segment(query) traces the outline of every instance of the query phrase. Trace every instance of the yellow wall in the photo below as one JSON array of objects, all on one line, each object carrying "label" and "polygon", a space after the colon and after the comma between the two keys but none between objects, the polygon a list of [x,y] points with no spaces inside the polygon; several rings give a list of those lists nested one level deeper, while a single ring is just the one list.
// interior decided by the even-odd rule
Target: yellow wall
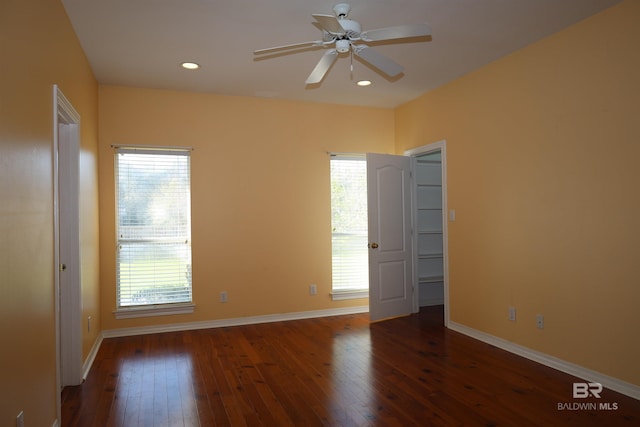
[{"label": "yellow wall", "polygon": [[83,314],[93,316],[95,328],[93,333],[83,337],[85,357],[100,330],[98,293],[97,146],[97,84],[60,2],[47,0],[1,0],[0,5],[0,70],[0,227],[0,343],[0,425],[14,425],[17,414],[23,409],[26,426],[51,426],[56,418],[56,371],[53,246],[52,85],[56,83],[81,115],[81,236],[83,295]]},{"label": "yellow wall", "polygon": [[[447,138],[449,203],[457,212],[457,221],[450,224],[451,320],[636,384],[640,384],[637,303],[640,299],[636,258],[640,230],[633,221],[640,207],[637,162],[640,152],[640,91],[637,79],[640,2],[628,1],[392,111],[376,109],[114,87],[98,88],[59,0],[1,0],[0,5],[0,36],[2,75],[0,90],[0,309],[0,425],[13,425],[17,413],[24,409],[27,425],[51,425],[56,417],[52,179],[52,85],[57,83],[81,116],[81,236],[83,296],[83,323],[92,315],[94,330],[82,338],[85,358],[100,330],[360,305],[367,300],[330,301],[329,167],[326,151],[396,152]],[[114,319],[114,212],[112,143],[193,146],[193,226],[195,314],[119,321]],[[509,304],[518,308],[518,321],[512,324],[505,319]],[[545,314],[546,330],[535,330],[534,314]],[[229,291],[229,303],[217,303],[220,290]],[[318,283],[319,295],[308,296],[308,284]],[[98,105],[100,109],[100,156],[98,165]]]},{"label": "yellow wall", "polygon": [[[640,77],[640,1],[628,1],[515,53],[396,109],[396,141],[398,152],[445,138],[447,142],[449,207],[456,210],[456,221],[449,224],[450,288],[451,320],[640,386],[640,352],[638,304],[640,300],[640,274],[638,269],[640,193]],[[508,305],[517,307],[517,322],[507,321]],[[536,313],[545,315],[545,330],[535,329]]]},{"label": "yellow wall", "polygon": [[[100,171],[101,289],[103,313],[103,328],[107,330],[120,328],[325,309],[367,304],[367,299],[333,302],[329,295],[331,289],[329,151],[393,153],[394,147],[394,110],[332,105],[106,86],[100,86]],[[116,320],[112,312],[115,308],[115,239],[113,153],[111,144],[127,144],[192,146],[192,182],[193,290],[196,307],[194,314],[124,320]],[[228,303],[219,303],[219,291],[228,291]],[[309,296],[310,283],[317,283],[319,295]]]}]

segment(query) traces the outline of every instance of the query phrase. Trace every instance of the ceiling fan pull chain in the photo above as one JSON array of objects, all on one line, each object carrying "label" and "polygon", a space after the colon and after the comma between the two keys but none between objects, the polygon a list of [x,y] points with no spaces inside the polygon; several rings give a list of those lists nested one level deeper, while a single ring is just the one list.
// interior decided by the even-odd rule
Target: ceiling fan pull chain
[{"label": "ceiling fan pull chain", "polygon": [[353,62],[353,49],[350,49],[350,76],[352,81],[353,79],[353,69],[354,71]]}]

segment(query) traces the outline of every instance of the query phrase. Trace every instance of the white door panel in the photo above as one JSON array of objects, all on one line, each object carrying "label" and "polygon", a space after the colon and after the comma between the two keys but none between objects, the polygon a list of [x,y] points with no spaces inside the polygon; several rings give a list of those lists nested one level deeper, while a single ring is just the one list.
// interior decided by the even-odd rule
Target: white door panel
[{"label": "white door panel", "polygon": [[407,298],[406,291],[406,286],[407,279],[405,274],[406,266],[403,261],[393,261],[389,262],[379,263],[378,271],[380,279],[380,284],[385,284],[385,286],[379,286],[379,300],[386,303],[395,300]]}]

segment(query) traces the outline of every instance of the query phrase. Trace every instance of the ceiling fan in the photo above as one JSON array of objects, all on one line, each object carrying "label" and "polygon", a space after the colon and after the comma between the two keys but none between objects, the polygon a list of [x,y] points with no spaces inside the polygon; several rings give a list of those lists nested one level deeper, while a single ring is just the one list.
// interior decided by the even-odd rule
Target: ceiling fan
[{"label": "ceiling fan", "polygon": [[322,40],[304,42],[256,50],[253,54],[258,55],[272,53],[288,49],[308,47],[327,47],[334,46],[324,54],[307,79],[305,84],[313,84],[320,83],[329,69],[341,53],[349,53],[354,54],[389,76],[394,77],[403,72],[404,68],[389,58],[379,53],[365,43],[417,37],[429,36],[431,31],[427,24],[419,24],[405,25],[362,31],[359,23],[347,18],[351,8],[349,4],[339,3],[333,7],[334,15],[312,14],[323,33]]}]

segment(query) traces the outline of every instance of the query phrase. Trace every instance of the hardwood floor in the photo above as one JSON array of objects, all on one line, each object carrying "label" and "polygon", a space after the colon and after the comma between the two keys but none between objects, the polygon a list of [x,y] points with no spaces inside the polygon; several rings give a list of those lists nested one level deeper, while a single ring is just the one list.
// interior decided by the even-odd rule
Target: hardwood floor
[{"label": "hardwood floor", "polygon": [[[448,426],[453,425],[488,426],[607,426],[640,424],[640,401],[608,390],[603,391],[600,399],[572,399],[572,383],[583,381],[444,328],[442,307],[423,309],[415,315],[369,325],[367,314],[119,338],[105,339],[85,383],[63,390],[62,426],[401,426]],[[599,406],[604,403],[617,410],[604,410]]]}]

